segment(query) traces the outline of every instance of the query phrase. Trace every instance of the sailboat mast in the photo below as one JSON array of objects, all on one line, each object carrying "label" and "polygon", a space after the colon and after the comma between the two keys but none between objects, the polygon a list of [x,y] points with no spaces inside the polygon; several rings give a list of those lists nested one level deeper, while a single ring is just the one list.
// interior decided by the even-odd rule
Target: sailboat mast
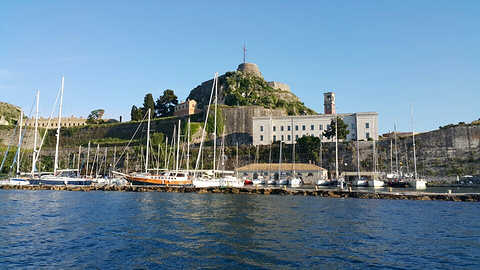
[{"label": "sailboat mast", "polygon": [[80,169],[80,164],[81,154],[81,150],[82,146],[80,144],[79,149],[78,155],[77,168],[77,177],[80,177],[81,172]]},{"label": "sailboat mast", "polygon": [[356,117],[356,146],[357,164],[357,180],[361,179],[360,178],[360,164],[359,149],[358,128],[358,117]]},{"label": "sailboat mast", "polygon": [[337,124],[338,120],[336,114],[335,112],[335,115],[335,149],[335,178],[337,181],[339,173],[338,166],[338,129]]},{"label": "sailboat mast", "polygon": [[178,125],[178,129],[177,134],[178,132],[177,139],[178,137],[177,141],[177,145],[176,162],[176,171],[178,171],[179,167],[179,159],[180,143],[180,137],[181,131],[180,124],[181,126],[181,121],[179,118]]},{"label": "sailboat mast", "polygon": [[34,178],[35,168],[36,161],[37,157],[36,158],[37,152],[37,139],[38,125],[38,121],[39,103],[39,99],[40,91],[37,91],[36,106],[35,122],[34,139],[34,145],[32,157],[32,164],[31,173],[31,177]]},{"label": "sailboat mast", "polygon": [[56,146],[55,154],[54,169],[54,173],[55,177],[57,175],[58,163],[58,159],[59,141],[60,137],[61,119],[62,110],[63,98],[64,84],[65,76],[63,76],[62,79],[61,89],[60,98],[60,102],[58,119],[58,123],[57,132],[56,137],[57,135]]},{"label": "sailboat mast", "polygon": [[279,169],[278,174],[280,180],[281,172],[282,156],[282,143],[280,140],[279,153]]},{"label": "sailboat mast", "polygon": [[213,158],[213,165],[214,175],[215,177],[216,165],[216,141],[217,135],[216,137],[217,129],[217,124],[216,126],[217,120],[217,111],[218,95],[217,88],[218,82],[217,73],[215,74],[214,87],[215,94],[214,113],[214,139]]},{"label": "sailboat mast", "polygon": [[20,172],[20,160],[21,160],[19,156],[20,156],[20,152],[22,139],[22,136],[20,136],[22,134],[23,116],[23,110],[21,110],[20,119],[20,123],[19,136],[18,148],[17,152],[18,154],[16,158],[17,158],[17,164],[16,173],[19,174]]},{"label": "sailboat mast", "polygon": [[151,114],[151,110],[149,107],[148,111],[148,115],[147,130],[147,147],[146,151],[145,168],[145,173],[148,173],[148,167],[149,155],[150,137],[150,122]]},{"label": "sailboat mast", "polygon": [[186,164],[187,176],[189,172],[190,155],[190,115],[188,119],[188,123],[187,140],[187,160]]},{"label": "sailboat mast", "polygon": [[397,140],[396,127],[396,117],[394,117],[394,136],[395,152],[395,157],[396,169],[396,173],[397,177],[399,177],[398,154]]},{"label": "sailboat mast", "polygon": [[[376,178],[377,170],[377,157],[376,146],[375,133],[373,136],[373,160],[374,178]],[[375,120],[373,116],[372,123],[372,127],[375,127]]]},{"label": "sailboat mast", "polygon": [[167,170],[167,158],[168,154],[167,156],[168,152],[168,138],[167,136],[165,142],[164,159],[164,169]]},{"label": "sailboat mast", "polygon": [[292,177],[295,177],[295,158],[296,160],[295,153],[295,141],[294,139],[292,146],[293,146],[292,153]]},{"label": "sailboat mast", "polygon": [[416,157],[415,143],[414,126],[414,119],[413,108],[413,104],[412,100],[410,100],[411,106],[411,111],[412,129],[412,134],[413,152],[414,170],[414,179],[416,179],[418,178],[417,174]]},{"label": "sailboat mast", "polygon": [[85,177],[89,176],[88,175],[89,167],[89,156],[91,144],[90,140],[88,143],[87,152],[86,168],[85,173]]}]

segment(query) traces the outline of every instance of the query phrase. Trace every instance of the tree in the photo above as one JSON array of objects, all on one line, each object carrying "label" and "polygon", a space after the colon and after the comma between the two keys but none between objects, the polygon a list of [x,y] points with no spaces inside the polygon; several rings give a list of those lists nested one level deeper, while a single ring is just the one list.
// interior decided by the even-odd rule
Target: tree
[{"label": "tree", "polygon": [[298,146],[299,148],[299,152],[304,154],[303,155],[307,158],[306,159],[315,161],[317,164],[319,161],[319,149],[320,143],[321,141],[319,137],[311,136],[302,136],[301,138],[297,139]]},{"label": "tree", "polygon": [[[337,135],[339,140],[344,140],[349,133],[348,126],[349,125],[345,123],[342,118],[338,117],[337,118],[338,122],[337,127]],[[323,135],[329,139],[335,137],[335,119],[332,119],[331,123],[329,128],[323,132]]]},{"label": "tree", "polygon": [[147,110],[150,109],[153,118],[155,111],[154,112],[155,107],[155,103],[153,97],[151,93],[148,93],[144,98],[143,109],[145,113],[149,111]]},{"label": "tree", "polygon": [[164,91],[162,96],[161,96],[157,99],[155,109],[157,118],[158,117],[162,117],[169,116],[173,115],[175,105],[179,104],[178,103],[178,99],[173,90],[169,89],[168,89]]},{"label": "tree", "polygon": [[134,105],[133,104],[131,111],[131,121],[138,121],[143,119],[143,112],[142,108],[138,108]]},{"label": "tree", "polygon": [[103,116],[105,111],[102,109],[97,109],[97,110],[90,111],[92,112],[88,115],[86,122],[89,124],[96,124],[105,122],[101,119]]}]

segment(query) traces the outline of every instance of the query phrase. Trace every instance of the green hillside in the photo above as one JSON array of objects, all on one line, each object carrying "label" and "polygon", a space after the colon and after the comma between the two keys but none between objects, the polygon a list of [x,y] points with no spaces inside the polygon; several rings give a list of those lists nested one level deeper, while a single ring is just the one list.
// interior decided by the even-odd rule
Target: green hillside
[{"label": "green hillside", "polygon": [[8,103],[2,102],[0,102],[0,124],[16,124],[19,118],[20,114],[20,108],[17,107]]}]

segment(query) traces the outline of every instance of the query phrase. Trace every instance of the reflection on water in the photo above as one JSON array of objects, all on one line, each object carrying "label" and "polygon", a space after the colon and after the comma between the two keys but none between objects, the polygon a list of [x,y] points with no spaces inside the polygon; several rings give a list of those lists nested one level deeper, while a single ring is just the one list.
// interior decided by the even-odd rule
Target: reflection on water
[{"label": "reflection on water", "polygon": [[146,193],[0,190],[0,237],[1,268],[139,268],[283,268],[401,268],[479,268],[480,239],[479,203],[458,202],[379,200],[330,198],[294,196],[281,196],[144,192]]}]

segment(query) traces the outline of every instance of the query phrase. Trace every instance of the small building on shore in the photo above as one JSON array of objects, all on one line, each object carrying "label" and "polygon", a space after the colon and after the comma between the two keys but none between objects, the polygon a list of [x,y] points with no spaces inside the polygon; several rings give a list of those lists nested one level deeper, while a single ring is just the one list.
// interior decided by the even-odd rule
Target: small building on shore
[{"label": "small building on shore", "polygon": [[202,112],[202,110],[198,109],[197,106],[197,102],[194,100],[189,100],[189,98],[186,102],[182,102],[174,106],[174,116],[183,117],[195,114]]}]

